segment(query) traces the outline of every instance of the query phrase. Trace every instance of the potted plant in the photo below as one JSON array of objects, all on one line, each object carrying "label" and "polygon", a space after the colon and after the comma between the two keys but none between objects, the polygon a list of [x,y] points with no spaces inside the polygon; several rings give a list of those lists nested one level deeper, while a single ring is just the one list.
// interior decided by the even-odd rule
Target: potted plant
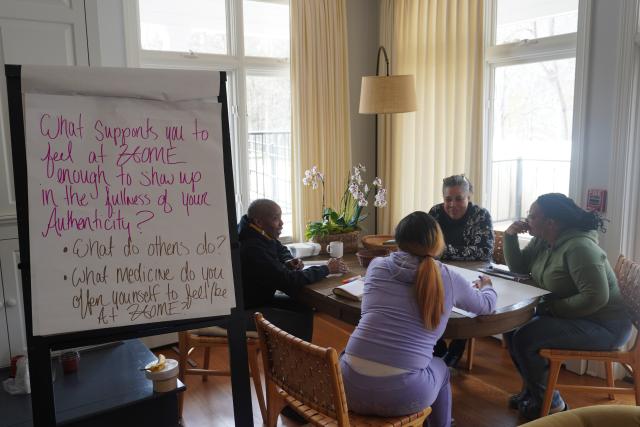
[{"label": "potted plant", "polygon": [[309,222],[306,227],[306,238],[320,244],[322,252],[326,252],[326,245],[331,241],[343,240],[345,253],[355,253],[358,247],[359,223],[368,216],[363,213],[363,209],[368,206],[371,193],[375,189],[373,205],[377,208],[386,206],[386,190],[383,186],[380,178],[376,177],[370,185],[365,182],[362,175],[366,170],[365,166],[358,164],[350,172],[345,191],[341,199],[338,210],[325,206],[325,196],[324,192],[325,176],[316,166],[306,171],[303,180],[303,184],[315,190],[322,186],[322,209],[321,220]]}]

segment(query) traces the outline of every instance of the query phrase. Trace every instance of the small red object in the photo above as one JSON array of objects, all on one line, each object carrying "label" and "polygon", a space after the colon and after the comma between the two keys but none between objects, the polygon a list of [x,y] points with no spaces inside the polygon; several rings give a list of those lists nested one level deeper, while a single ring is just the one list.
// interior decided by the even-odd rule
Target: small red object
[{"label": "small red object", "polygon": [[21,358],[25,356],[23,355],[17,355],[10,358],[10,378],[15,378],[17,370],[17,361]]},{"label": "small red object", "polygon": [[78,351],[69,351],[61,354],[61,360],[64,374],[67,374],[75,372],[78,370],[79,362],[80,357]]},{"label": "small red object", "polygon": [[592,211],[596,211],[602,213],[606,211],[607,194],[607,190],[603,189],[589,189],[587,193],[587,210]]}]

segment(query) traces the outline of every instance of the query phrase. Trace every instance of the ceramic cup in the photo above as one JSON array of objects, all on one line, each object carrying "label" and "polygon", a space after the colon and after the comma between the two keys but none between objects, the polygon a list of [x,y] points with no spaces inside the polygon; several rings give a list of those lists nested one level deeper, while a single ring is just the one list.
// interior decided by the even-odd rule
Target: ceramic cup
[{"label": "ceramic cup", "polygon": [[343,250],[344,246],[342,241],[331,241],[327,246],[327,251],[332,258],[342,258],[343,254]]},{"label": "ceramic cup", "polygon": [[61,356],[61,361],[64,374],[69,374],[78,371],[79,365],[80,355],[78,351],[65,351]]}]

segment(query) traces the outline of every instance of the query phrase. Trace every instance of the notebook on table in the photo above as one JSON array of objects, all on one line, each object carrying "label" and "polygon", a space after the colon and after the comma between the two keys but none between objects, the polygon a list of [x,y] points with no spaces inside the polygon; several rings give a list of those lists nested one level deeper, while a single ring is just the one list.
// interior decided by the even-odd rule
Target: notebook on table
[{"label": "notebook on table", "polygon": [[360,278],[333,288],[333,294],[343,297],[356,301],[361,301],[364,291],[364,278]]}]

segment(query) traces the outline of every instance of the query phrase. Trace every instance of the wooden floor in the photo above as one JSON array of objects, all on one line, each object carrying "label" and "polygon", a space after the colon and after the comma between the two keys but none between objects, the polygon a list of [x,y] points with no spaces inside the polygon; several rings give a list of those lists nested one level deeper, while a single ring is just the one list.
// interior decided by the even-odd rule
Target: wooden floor
[{"label": "wooden floor", "polygon": [[[451,379],[453,399],[453,416],[458,427],[510,427],[522,424],[526,421],[519,418],[516,411],[507,408],[506,403],[508,396],[519,391],[520,382],[506,350],[502,348],[499,340],[492,338],[477,339],[473,369],[470,373],[462,370],[456,371]],[[183,415],[183,425],[187,427],[199,427],[210,426],[221,427],[234,426],[230,380],[226,377],[210,377],[207,382],[202,382],[200,376],[188,376]],[[323,346],[332,346],[341,352],[353,327],[326,316],[316,315],[313,343]],[[602,404],[634,404],[633,395],[617,395],[614,401],[609,401],[606,395],[592,395],[572,393],[563,393],[564,398],[571,408]],[[560,378],[561,382],[600,384],[596,378],[581,376],[562,370]],[[263,425],[256,399],[253,393],[253,404],[254,422],[256,426]],[[298,423],[281,416],[278,426],[298,426]],[[216,355],[213,363],[224,364],[228,358],[227,354]],[[199,364],[201,360],[201,354],[194,350],[191,358]],[[165,355],[169,356],[171,350],[161,350]]]}]

